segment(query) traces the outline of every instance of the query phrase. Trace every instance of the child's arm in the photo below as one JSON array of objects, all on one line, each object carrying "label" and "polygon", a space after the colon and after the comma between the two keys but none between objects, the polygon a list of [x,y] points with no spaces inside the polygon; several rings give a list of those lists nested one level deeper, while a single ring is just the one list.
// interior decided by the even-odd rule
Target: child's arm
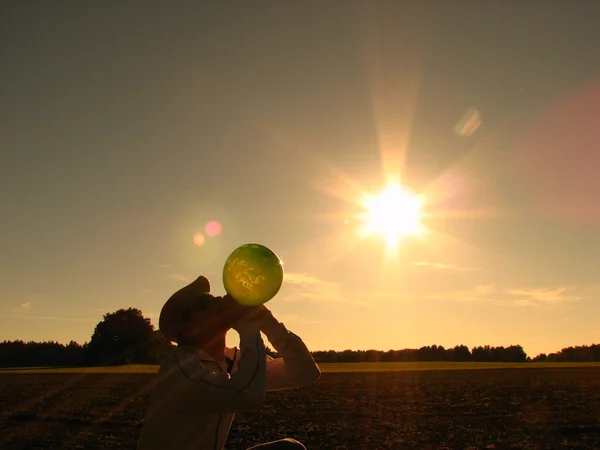
[{"label": "child's arm", "polygon": [[320,371],[308,349],[300,337],[288,331],[286,327],[274,318],[271,312],[267,310],[263,314],[260,321],[260,328],[281,357],[267,360],[266,377],[267,391],[272,391],[302,387],[317,381],[320,377]]},{"label": "child's arm", "polygon": [[255,325],[249,325],[239,329],[241,354],[237,372],[230,375],[224,372],[213,362],[203,362],[194,355],[188,355],[182,360],[175,351],[174,360],[169,369],[170,374],[161,382],[165,396],[178,396],[177,407],[182,410],[198,413],[232,413],[256,410],[260,408],[265,399],[266,369],[266,357],[264,344],[259,331]]}]

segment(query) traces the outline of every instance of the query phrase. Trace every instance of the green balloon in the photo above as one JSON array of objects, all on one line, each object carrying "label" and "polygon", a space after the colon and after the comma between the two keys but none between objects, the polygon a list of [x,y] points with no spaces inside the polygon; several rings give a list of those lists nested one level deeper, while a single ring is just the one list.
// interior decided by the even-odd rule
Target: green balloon
[{"label": "green balloon", "polygon": [[239,303],[245,306],[257,306],[265,303],[272,299],[281,288],[283,281],[283,264],[279,257],[267,247],[257,244],[246,244],[233,251],[226,261],[223,271],[223,281],[226,292],[230,295]]}]

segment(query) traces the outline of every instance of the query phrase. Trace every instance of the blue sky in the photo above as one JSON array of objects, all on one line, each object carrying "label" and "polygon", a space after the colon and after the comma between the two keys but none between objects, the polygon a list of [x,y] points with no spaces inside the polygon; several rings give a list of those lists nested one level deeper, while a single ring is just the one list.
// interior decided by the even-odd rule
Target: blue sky
[{"label": "blue sky", "polygon": [[[401,348],[428,345],[523,345],[530,355],[600,341],[598,294],[600,207],[596,204],[599,131],[593,120],[600,112],[599,57],[594,44],[600,38],[594,20],[600,8],[595,2],[454,2],[307,2],[199,3],[85,6],[68,2],[15,3],[2,6],[0,52],[4,64],[0,76],[0,250],[0,339],[87,341],[104,313],[128,306],[138,307],[155,322],[167,296],[201,273],[211,278],[216,293],[223,293],[220,272],[229,252],[246,241],[271,246],[284,260],[286,275],[281,294],[268,305],[288,327],[302,336],[312,349]],[[359,193],[381,190],[390,174],[426,198],[430,213],[427,236],[403,240],[396,259],[388,259],[378,238],[359,239],[346,219],[356,213]],[[457,136],[452,128],[471,107],[481,112],[482,124],[470,137]],[[214,219],[224,226],[221,235],[195,246],[192,237]]]}]

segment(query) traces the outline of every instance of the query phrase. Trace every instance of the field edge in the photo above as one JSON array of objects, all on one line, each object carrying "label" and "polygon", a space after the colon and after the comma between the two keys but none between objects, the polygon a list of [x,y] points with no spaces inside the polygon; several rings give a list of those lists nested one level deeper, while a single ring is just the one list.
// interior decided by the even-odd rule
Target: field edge
[{"label": "field edge", "polygon": [[[473,370],[548,369],[583,368],[600,368],[600,363],[530,363],[496,363],[474,362],[394,362],[376,363],[363,362],[359,363],[323,363],[319,364],[322,373],[355,373],[378,372],[434,371],[451,370]],[[152,374],[158,371],[159,365],[125,365],[123,366],[89,367],[50,367],[12,368],[0,369],[0,374],[79,374],[83,373],[112,374]]]}]

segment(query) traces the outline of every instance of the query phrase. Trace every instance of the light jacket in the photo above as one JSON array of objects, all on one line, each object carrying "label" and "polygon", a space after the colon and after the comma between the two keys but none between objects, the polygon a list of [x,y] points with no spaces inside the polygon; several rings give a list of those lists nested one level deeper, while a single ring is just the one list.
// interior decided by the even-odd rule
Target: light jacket
[{"label": "light jacket", "polygon": [[[226,347],[226,361],[218,362],[197,348],[179,347],[161,364],[152,393],[148,410],[138,443],[138,450],[223,450],[235,413],[260,410],[265,398],[265,392],[302,387],[315,382],[320,376],[320,370],[300,337],[290,332],[269,313],[256,325],[249,324],[238,330],[240,337],[240,350]],[[280,357],[273,359],[266,354],[260,331],[264,333]]]}]

